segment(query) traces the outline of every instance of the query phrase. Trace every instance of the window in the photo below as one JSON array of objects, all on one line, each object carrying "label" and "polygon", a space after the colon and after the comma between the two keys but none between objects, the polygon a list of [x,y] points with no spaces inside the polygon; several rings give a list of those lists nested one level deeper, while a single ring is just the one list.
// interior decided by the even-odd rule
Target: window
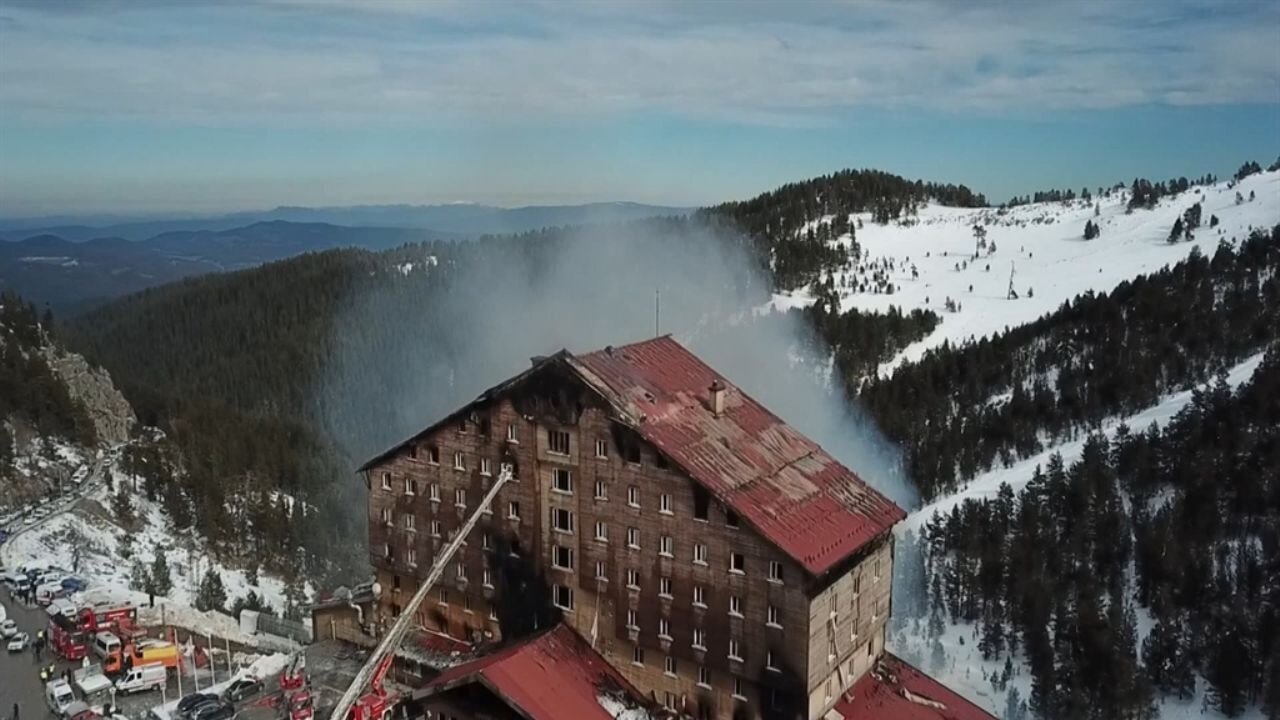
[{"label": "window", "polygon": [[438,484],[432,483],[428,489],[429,500],[433,502],[440,502],[440,488]]},{"label": "window", "polygon": [[569,433],[564,431],[554,431],[548,430],[548,449],[550,453],[562,455],[570,455],[570,444]]},{"label": "window", "polygon": [[734,553],[730,553],[730,560],[729,571],[738,574],[745,574],[745,556],[741,553],[732,552]]},{"label": "window", "polygon": [[462,452],[455,452],[454,455],[453,466],[455,470],[465,470],[464,456]]},{"label": "window", "polygon": [[441,522],[438,520],[432,520],[429,525],[430,531],[430,535],[433,537],[440,537],[441,533]]},{"label": "window", "polygon": [[393,590],[398,591],[401,589],[401,578],[399,574],[394,574],[392,580],[393,578]]},{"label": "window", "polygon": [[515,424],[507,424],[506,441],[514,444],[518,444],[517,432]]},{"label": "window", "polygon": [[659,626],[658,635],[660,639],[671,640],[670,631],[670,621],[666,618],[659,618]]},{"label": "window", "polygon": [[482,476],[492,476],[491,467],[491,459],[486,457],[479,460],[480,466],[479,471]]},{"label": "window", "polygon": [[768,568],[768,580],[771,582],[782,583],[783,579],[782,570],[782,563],[777,561],[770,561]]},{"label": "window", "polygon": [[410,444],[409,449],[409,455],[411,459],[417,459],[418,455],[418,448],[416,444]]},{"label": "window", "polygon": [[383,508],[380,512],[382,523],[389,526],[393,524],[392,511],[390,508]]},{"label": "window", "polygon": [[605,459],[608,458],[608,445],[606,440],[602,439],[597,439],[595,442],[595,458]]},{"label": "window", "polygon": [[607,574],[606,563],[603,561],[597,561],[595,564],[595,579],[600,580],[607,580]]},{"label": "window", "polygon": [[705,650],[705,630],[702,628],[693,628],[693,635],[692,646],[694,649]]},{"label": "window", "polygon": [[574,569],[573,554],[573,549],[557,545],[554,547],[553,558],[553,566],[561,569],[570,570]]},{"label": "window", "polygon": [[635,610],[627,610],[627,619],[626,628],[631,629],[638,630],[637,618],[637,614]]},{"label": "window", "polygon": [[574,532],[574,515],[571,511],[561,508],[552,508],[552,523],[553,529],[561,532],[570,533]]},{"label": "window", "polygon": [[632,485],[628,487],[628,505],[632,507],[640,507],[640,494],[638,486]]},{"label": "window", "polygon": [[677,672],[676,658],[669,655],[665,657],[664,664],[664,672],[666,675],[674,677]]},{"label": "window", "polygon": [[662,536],[660,540],[660,545],[659,554],[669,557],[673,556],[674,541],[672,537],[668,536]]},{"label": "window", "polygon": [[730,510],[726,509],[726,527],[737,529],[740,525],[738,514]]},{"label": "window", "polygon": [[508,505],[508,518],[517,520],[520,519],[520,505],[518,501],[510,501]]},{"label": "window", "polygon": [[391,474],[388,472],[383,472],[381,475],[381,485],[382,489],[387,490],[391,490]]},{"label": "window", "polygon": [[559,468],[553,469],[553,491],[563,493],[570,494],[573,492],[571,472],[567,469]]},{"label": "window", "polygon": [[694,502],[694,517],[696,520],[707,521],[709,517],[710,498],[708,492],[700,486],[693,486]]},{"label": "window", "polygon": [[455,490],[455,505],[456,507],[465,509],[466,505],[466,489],[459,489]]},{"label": "window", "polygon": [[742,661],[742,657],[740,653],[740,645],[738,639],[730,639],[728,642],[728,659],[736,661]]},{"label": "window", "polygon": [[484,532],[482,535],[482,550],[492,550],[492,537],[490,533]]},{"label": "window", "polygon": [[392,547],[389,543],[384,543],[384,552],[383,554],[386,560],[390,561],[394,560],[394,551]]},{"label": "window", "polygon": [[516,473],[516,466],[512,463],[504,462],[500,464],[500,474],[509,474],[512,481],[518,481],[519,479]]},{"label": "window", "polygon": [[706,608],[705,599],[705,587],[696,584],[693,589],[693,596],[692,605]]},{"label": "window", "polygon": [[416,495],[417,491],[417,483],[415,479],[411,478],[405,478],[405,494],[410,495]]},{"label": "window", "polygon": [[693,561],[695,564],[706,565],[707,563],[707,546],[702,543],[694,543]]},{"label": "window", "polygon": [[879,581],[881,574],[881,558],[877,558],[875,562],[874,569],[874,580]]},{"label": "window", "polygon": [[705,666],[699,666],[698,673],[698,686],[709,689],[711,685],[711,671]]},{"label": "window", "polygon": [[660,495],[660,507],[659,512],[665,514],[672,514],[672,502],[671,495],[664,493]]},{"label": "window", "polygon": [[491,429],[491,420],[487,417],[479,419],[478,426],[478,432],[481,437],[488,437]]},{"label": "window", "polygon": [[632,527],[628,527],[626,536],[628,548],[639,549],[640,547],[640,532],[638,528]]},{"label": "window", "polygon": [[778,669],[774,662],[774,655],[772,650],[768,650],[766,654],[765,666],[767,670],[777,671]]},{"label": "window", "polygon": [[729,614],[735,616],[740,617],[743,615],[742,610],[742,601],[740,596],[735,595],[731,595],[729,603]]},{"label": "window", "polygon": [[471,600],[471,596],[463,594],[463,608],[465,613],[470,614],[472,613]]},{"label": "window", "polygon": [[594,531],[594,539],[601,542],[608,542],[607,529],[607,524],[603,521],[596,521]]},{"label": "window", "polygon": [[774,606],[770,605],[767,608],[766,624],[772,627],[781,628],[778,609]]},{"label": "window", "polygon": [[641,462],[641,451],[638,442],[632,441],[625,444],[624,453],[625,451],[625,458],[629,463],[638,464]]},{"label": "window", "polygon": [[633,664],[639,666],[644,666],[644,650],[639,646],[635,646],[633,649]]},{"label": "window", "polygon": [[640,585],[639,572],[633,568],[629,568],[626,573],[626,584],[629,589],[636,590],[640,590]]},{"label": "window", "polygon": [[492,570],[486,566],[482,571],[482,585],[486,588],[493,588],[492,579]]},{"label": "window", "polygon": [[411,514],[405,514],[403,518],[404,530],[412,532],[416,531],[416,517]]},{"label": "window", "polygon": [[856,603],[857,599],[860,594],[861,576],[859,575],[855,575],[852,582],[853,602]]},{"label": "window", "polygon": [[553,604],[557,607],[563,610],[570,611],[574,609],[573,589],[562,585],[555,585],[553,593]]},{"label": "window", "polygon": [[457,580],[465,582],[467,579],[467,572],[466,567],[461,561],[455,565],[455,576]]},{"label": "window", "polygon": [[434,464],[439,464],[439,448],[434,445],[428,446],[427,458],[429,463]]},{"label": "window", "polygon": [[654,462],[656,467],[660,469],[665,469],[669,468],[669,463],[666,457],[660,453],[655,452]]},{"label": "window", "polygon": [[607,489],[607,484],[601,480],[596,480],[594,486],[594,498],[598,500],[607,500],[608,496]]},{"label": "window", "polygon": [[416,567],[417,563],[416,558],[416,550],[413,548],[407,548],[406,551],[406,557],[405,555],[406,563],[411,567]]},{"label": "window", "polygon": [[448,589],[444,587],[440,587],[438,591],[438,603],[441,605],[449,605],[449,596]]},{"label": "window", "polygon": [[664,577],[660,577],[659,594],[660,597],[668,598],[668,599],[672,597],[672,581],[670,577],[662,576]]},{"label": "window", "polygon": [[742,678],[735,676],[733,679],[732,697],[736,700],[745,701],[746,699],[744,688],[744,684]]}]

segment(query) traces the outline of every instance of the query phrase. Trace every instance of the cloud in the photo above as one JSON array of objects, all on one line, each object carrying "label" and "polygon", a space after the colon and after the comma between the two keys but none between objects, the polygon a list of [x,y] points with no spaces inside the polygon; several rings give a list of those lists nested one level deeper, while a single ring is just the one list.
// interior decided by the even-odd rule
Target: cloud
[{"label": "cloud", "polygon": [[1193,2],[945,2],[937,0],[765,4],[585,3],[412,3],[391,1],[269,0],[229,5],[152,1],[133,3],[0,3],[0,47],[0,117],[41,121],[90,115],[207,124],[367,121],[465,123],[478,119],[529,122],[651,114],[752,124],[823,124],[858,108],[902,108],[970,112],[1111,108],[1147,104],[1187,105],[1278,102],[1280,60],[1274,49],[1280,5],[1271,1],[1218,3],[1210,11]]}]

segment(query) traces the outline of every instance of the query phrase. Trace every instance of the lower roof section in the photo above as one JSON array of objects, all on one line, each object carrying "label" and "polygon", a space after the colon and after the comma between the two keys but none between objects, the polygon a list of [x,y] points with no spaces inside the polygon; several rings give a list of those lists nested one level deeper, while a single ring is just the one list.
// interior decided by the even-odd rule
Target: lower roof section
[{"label": "lower roof section", "polygon": [[887,652],[873,670],[862,677],[826,717],[832,720],[995,720],[994,716],[904,661]]}]

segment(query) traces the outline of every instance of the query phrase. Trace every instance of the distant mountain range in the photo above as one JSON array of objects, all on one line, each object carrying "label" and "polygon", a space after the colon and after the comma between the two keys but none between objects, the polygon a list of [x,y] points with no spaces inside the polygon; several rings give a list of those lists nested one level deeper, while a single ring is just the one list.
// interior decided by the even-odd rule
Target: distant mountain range
[{"label": "distant mountain range", "polygon": [[574,206],[535,206],[511,209],[469,204],[426,206],[393,205],[322,208],[282,207],[261,213],[240,213],[212,218],[146,220],[111,216],[86,219],[122,221],[107,225],[65,224],[70,217],[0,220],[0,274],[0,288],[12,289],[42,306],[47,304],[60,314],[74,313],[119,296],[193,275],[242,269],[306,253],[342,247],[384,250],[409,243],[465,240],[485,234],[512,234],[546,227],[620,222],[654,216],[684,215],[689,209],[626,203],[604,203]]},{"label": "distant mountain range", "polygon": [[128,240],[144,240],[163,233],[182,231],[223,231],[261,222],[280,221],[366,227],[410,228],[432,230],[439,236],[449,235],[463,237],[487,234],[509,234],[547,227],[618,222],[656,216],[685,215],[691,208],[649,205],[629,202],[613,202],[558,206],[532,206],[509,208],[467,203],[436,205],[380,205],[337,207],[280,207],[264,211],[251,211],[204,217],[135,217],[115,215],[79,216],[66,215],[29,218],[0,218],[0,239],[14,241],[40,234],[54,235],[75,242],[105,237],[116,237]]}]

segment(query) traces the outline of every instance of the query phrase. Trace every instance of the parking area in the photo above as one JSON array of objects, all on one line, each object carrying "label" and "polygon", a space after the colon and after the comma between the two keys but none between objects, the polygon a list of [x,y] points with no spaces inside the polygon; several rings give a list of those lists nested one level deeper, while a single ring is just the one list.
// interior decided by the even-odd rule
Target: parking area
[{"label": "parking area", "polygon": [[[38,662],[31,648],[19,653],[0,653],[0,718],[8,720],[16,702],[19,708],[19,720],[45,719],[55,717],[44,701],[44,687],[39,676],[40,668],[54,662],[57,673],[78,668],[80,663],[61,662],[47,650]],[[355,676],[367,654],[336,641],[325,641],[309,646],[306,651],[306,669],[317,718],[325,717]],[[180,692],[177,678],[171,673],[165,690],[115,696],[116,711],[130,720],[143,720],[152,709],[196,690],[195,679],[185,674]],[[285,714],[280,702],[282,695],[275,677],[264,678],[264,692],[237,702],[236,720],[277,720]],[[0,591],[0,602],[21,630],[34,635],[47,624],[47,615],[43,607],[36,605],[26,606],[9,598],[7,593]],[[208,669],[199,673],[200,688],[207,688],[211,681]],[[220,683],[229,679],[225,669],[219,667],[215,678]]]}]

